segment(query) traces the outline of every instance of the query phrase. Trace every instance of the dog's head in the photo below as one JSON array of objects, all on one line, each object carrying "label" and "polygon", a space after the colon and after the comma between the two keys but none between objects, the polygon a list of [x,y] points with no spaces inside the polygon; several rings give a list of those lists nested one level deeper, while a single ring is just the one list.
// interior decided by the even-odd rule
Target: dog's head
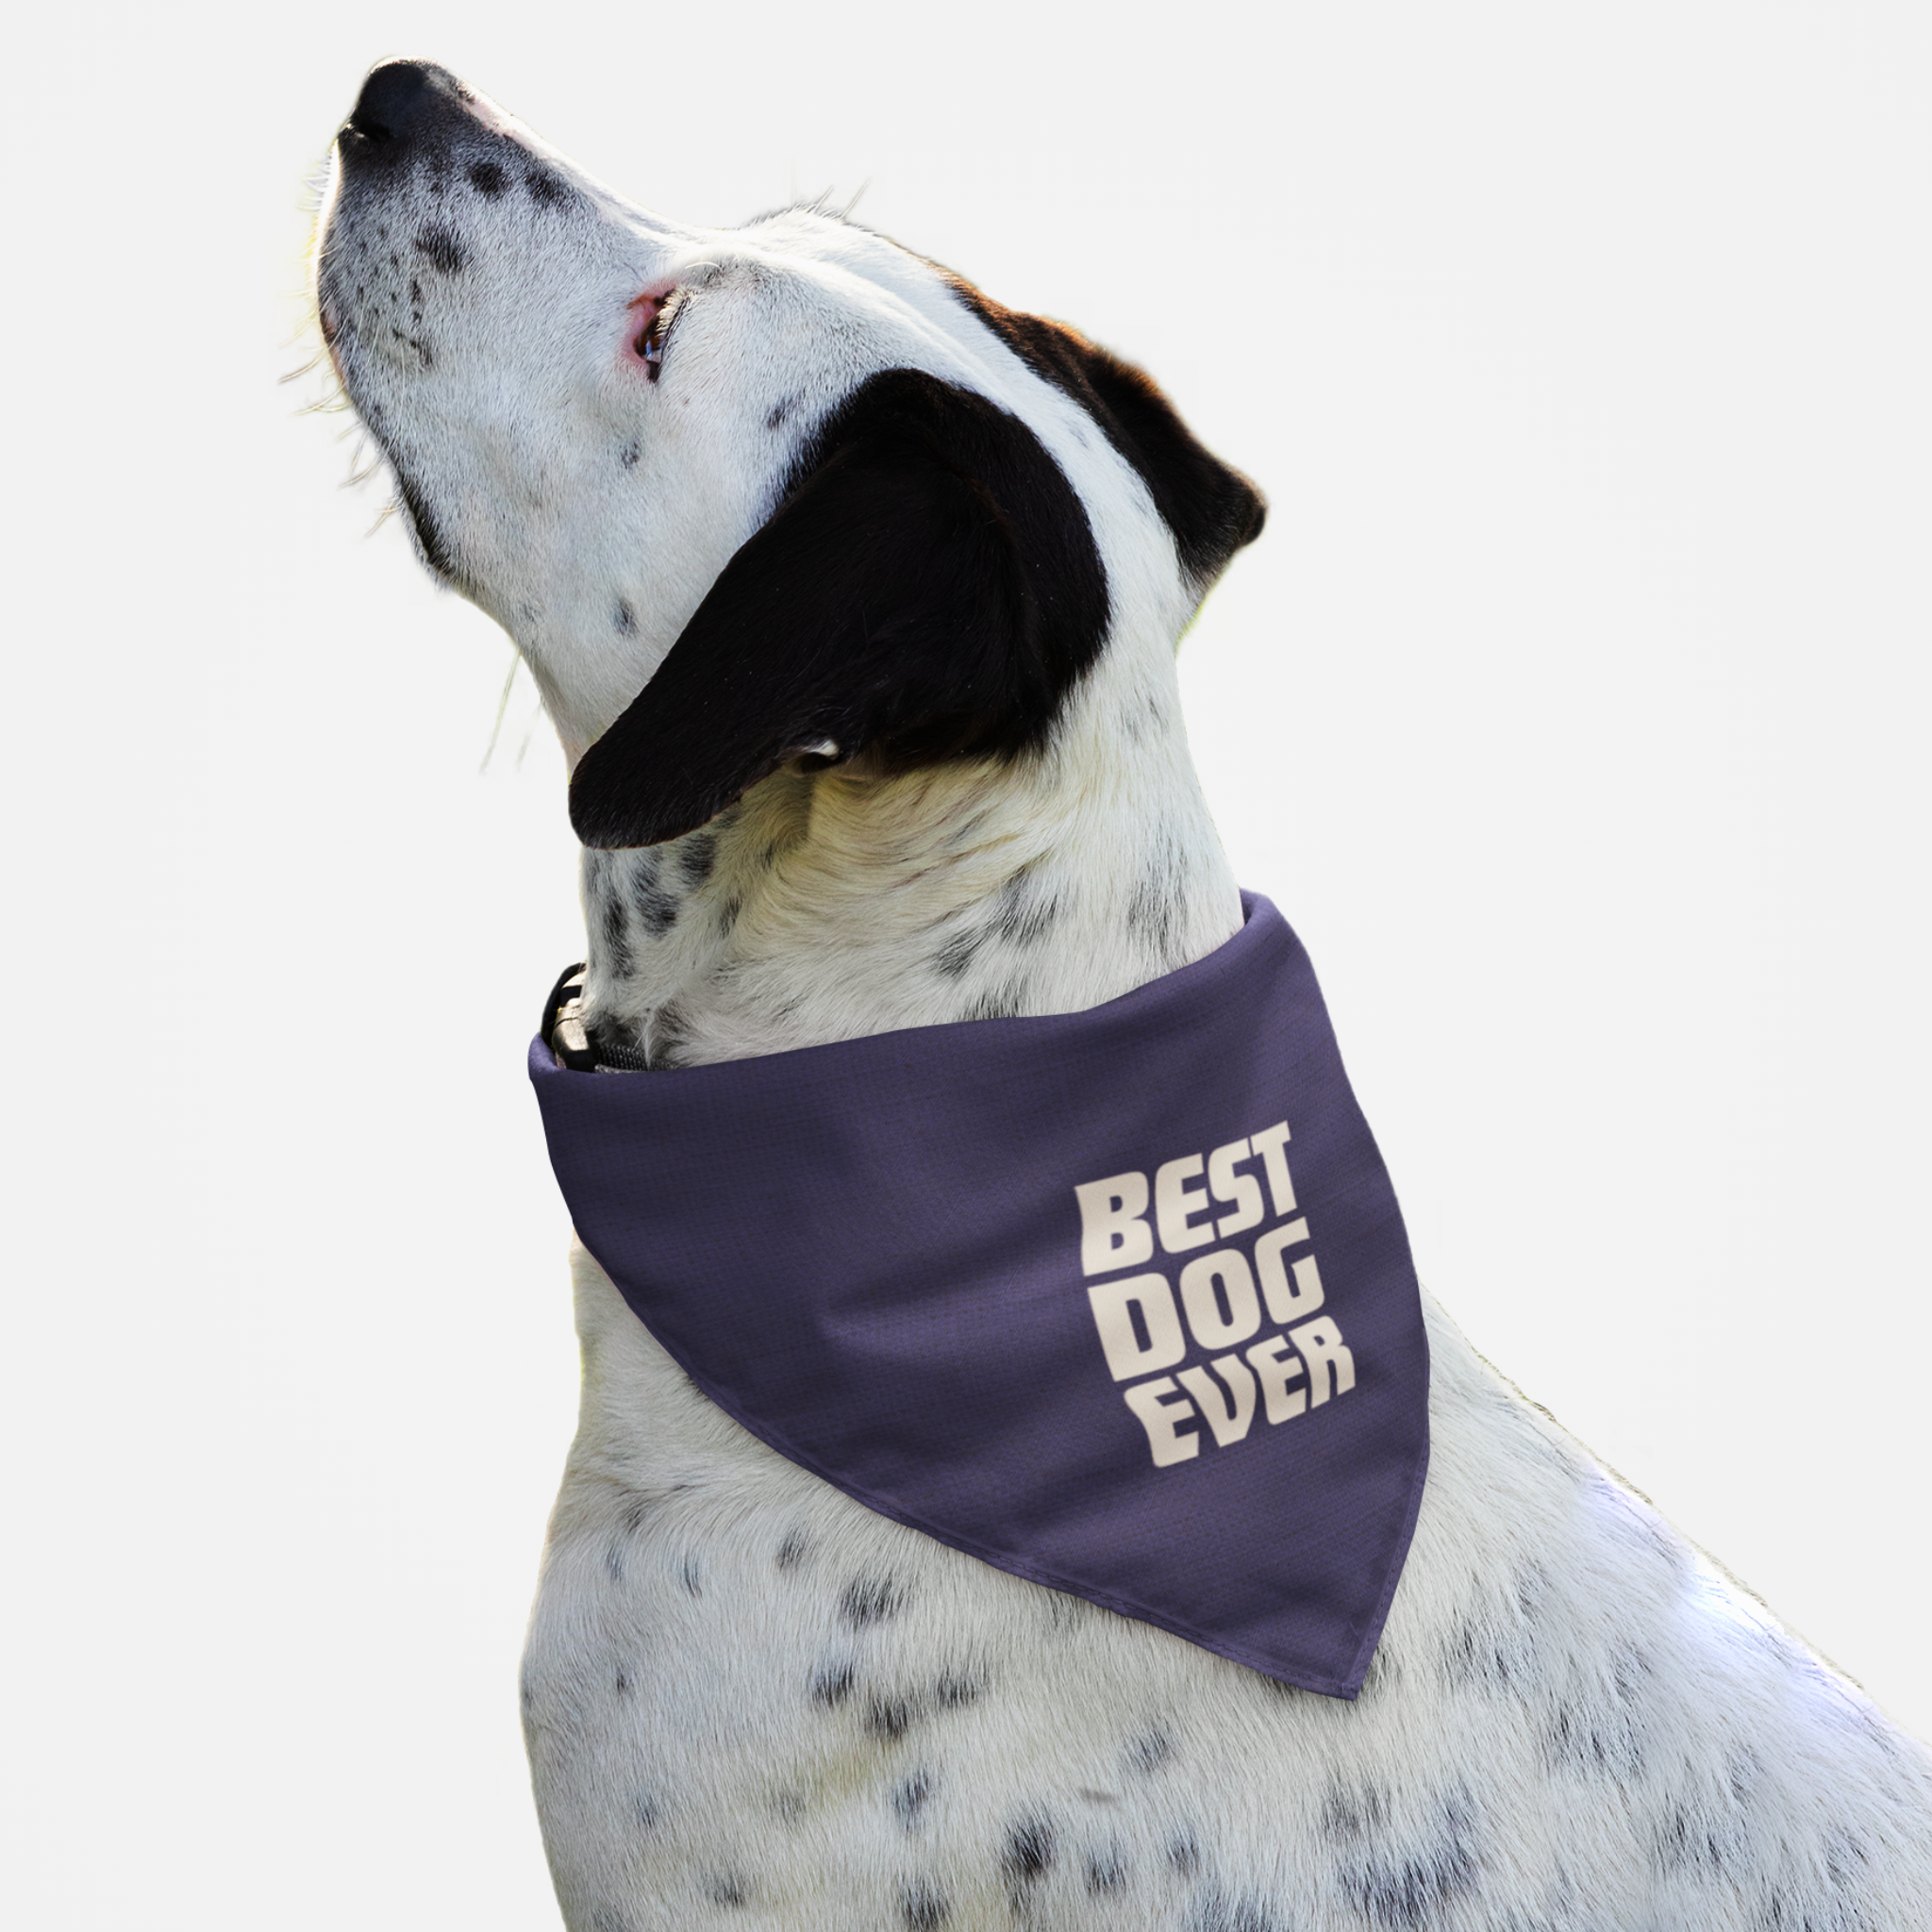
[{"label": "dog's head", "polygon": [[1006,309],[926,259],[819,209],[791,208],[728,232],[678,227],[619,199],[442,69],[401,60],[375,69],[340,137],[316,269],[323,331],[351,400],[390,461],[425,563],[506,626],[531,667],[575,766],[571,816],[587,845],[653,844],[701,825],[781,764],[861,758],[885,773],[962,757],[1011,758],[1045,744],[1071,691],[1124,627],[1174,639],[1234,551],[1259,532],[1264,505],[1252,484],[1206,452],[1147,377],[1060,325]]}]

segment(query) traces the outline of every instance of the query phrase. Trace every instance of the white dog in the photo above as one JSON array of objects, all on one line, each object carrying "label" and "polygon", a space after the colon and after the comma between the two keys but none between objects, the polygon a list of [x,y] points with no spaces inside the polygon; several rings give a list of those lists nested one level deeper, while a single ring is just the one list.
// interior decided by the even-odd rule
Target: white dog
[{"label": "white dog", "polygon": [[[1196,443],[1147,379],[1058,325],[1005,310],[931,262],[818,209],[788,209],[732,232],[684,229],[619,200],[441,69],[399,61],[375,69],[339,140],[316,271],[322,325],[349,397],[388,458],[425,561],[512,634],[572,760],[590,954],[575,1043],[604,1065],[633,1069],[731,1059],[938,1022],[1086,1010],[1215,950],[1241,925],[1239,897],[1189,759],[1174,654],[1205,590],[1262,522],[1259,495]],[[1932,1925],[1932,1769],[1925,1755],[1720,1577],[1491,1371],[1433,1308],[1432,1458],[1418,1529],[1368,1683],[1354,1704],[1295,1690],[1151,1627],[1022,1581],[873,1513],[757,1441],[695,1391],[581,1250],[575,1261],[585,1373],[581,1424],[552,1525],[523,1685],[535,1790],[565,1922],[578,1932],[732,1925],[798,1928],[1480,1928],[1497,1932],[1884,1932]]]}]

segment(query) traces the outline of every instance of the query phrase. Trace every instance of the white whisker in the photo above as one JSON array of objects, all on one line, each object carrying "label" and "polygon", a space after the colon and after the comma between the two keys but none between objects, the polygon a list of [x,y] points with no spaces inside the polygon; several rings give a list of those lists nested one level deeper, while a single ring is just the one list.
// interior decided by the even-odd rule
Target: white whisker
[{"label": "white whisker", "polygon": [[501,692],[487,747],[478,769],[479,776],[487,772],[496,748],[521,660],[520,655],[513,647],[508,670]]}]

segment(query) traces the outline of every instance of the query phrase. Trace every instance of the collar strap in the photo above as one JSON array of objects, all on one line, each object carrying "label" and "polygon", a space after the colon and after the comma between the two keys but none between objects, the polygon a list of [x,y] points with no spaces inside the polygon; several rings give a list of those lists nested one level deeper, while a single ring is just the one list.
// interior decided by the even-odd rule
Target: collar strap
[{"label": "collar strap", "polygon": [[639,1050],[610,1038],[586,1020],[582,1010],[587,964],[579,962],[564,969],[545,1002],[540,1032],[542,1044],[551,1051],[558,1069],[578,1072],[625,1072],[651,1070],[648,1058]]}]

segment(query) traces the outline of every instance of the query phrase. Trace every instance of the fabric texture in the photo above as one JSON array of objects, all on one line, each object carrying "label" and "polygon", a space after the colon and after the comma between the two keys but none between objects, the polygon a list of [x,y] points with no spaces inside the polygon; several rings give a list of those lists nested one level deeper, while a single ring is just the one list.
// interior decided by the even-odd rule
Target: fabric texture
[{"label": "fabric texture", "polygon": [[768,1445],[878,1512],[1026,1579],[1081,1596],[1304,1690],[1353,1698],[1368,1668],[1409,1541],[1427,1468],[1428,1357],[1417,1286],[1394,1191],[1348,1084],[1307,955],[1273,905],[1250,895],[1242,930],[1211,956],[1089,1012],[908,1029],[732,1063],[645,1073],[572,1070],[540,1036],[528,1058],[556,1173],[580,1237],[647,1327],[710,1399]]}]

